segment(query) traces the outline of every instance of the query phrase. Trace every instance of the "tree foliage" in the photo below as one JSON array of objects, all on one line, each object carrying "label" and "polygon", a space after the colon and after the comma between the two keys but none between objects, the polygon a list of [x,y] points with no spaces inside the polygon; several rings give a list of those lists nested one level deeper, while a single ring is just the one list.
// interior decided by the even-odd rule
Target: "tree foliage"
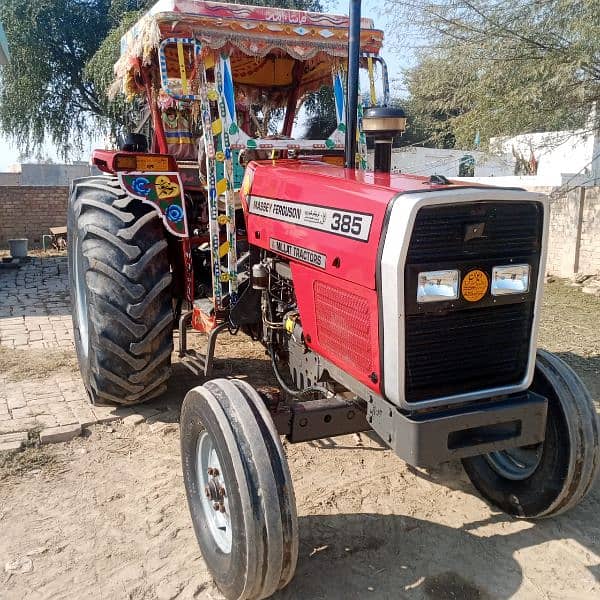
[{"label": "tree foliage", "polygon": [[4,0],[0,5],[0,21],[4,24],[11,52],[11,63],[2,69],[0,96],[0,128],[16,142],[20,150],[27,154],[40,148],[47,139],[58,147],[59,153],[65,156],[80,145],[81,138],[107,117],[102,93],[85,73],[86,66],[110,30],[120,22],[115,10],[117,4],[131,10],[137,9],[140,3],[134,0],[8,0]]},{"label": "tree foliage", "polygon": [[419,46],[416,65],[405,73],[412,109],[426,128],[433,145],[449,145],[455,138],[458,145],[470,147],[478,131],[482,140],[494,136],[583,127],[593,102],[600,100],[600,9],[597,0],[447,0],[386,0],[387,7],[397,33],[393,42],[399,50],[411,44]]},{"label": "tree foliage", "polygon": [[319,90],[307,95],[304,103],[304,107],[308,114],[304,136],[308,139],[325,139],[329,137],[337,127],[337,120],[335,102],[332,87],[324,86]]},{"label": "tree foliage", "polygon": [[[53,143],[64,158],[81,146],[81,140],[92,132],[115,130],[125,121],[126,113],[122,98],[112,102],[107,98],[107,90],[113,78],[113,66],[119,55],[119,38],[143,11],[153,4],[153,0],[3,0],[0,4],[0,22],[4,24],[11,53],[11,63],[0,72],[0,129],[16,143],[22,153],[29,154],[36,152],[47,142]],[[242,3],[317,11],[323,9],[320,0],[237,0]]]}]

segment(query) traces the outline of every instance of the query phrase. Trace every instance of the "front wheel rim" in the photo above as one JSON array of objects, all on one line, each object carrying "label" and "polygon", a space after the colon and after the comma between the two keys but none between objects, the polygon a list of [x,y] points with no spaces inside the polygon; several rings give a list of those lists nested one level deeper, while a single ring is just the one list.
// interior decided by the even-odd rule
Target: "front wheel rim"
[{"label": "front wheel rim", "polygon": [[230,554],[232,545],[232,535],[231,516],[229,508],[229,500],[224,480],[221,464],[212,438],[207,431],[202,431],[198,437],[197,449],[196,473],[198,484],[198,491],[207,528],[220,551],[225,554]]},{"label": "front wheel rim", "polygon": [[490,453],[485,455],[485,459],[493,470],[499,475],[507,479],[514,481],[521,481],[526,479],[533,475],[540,463],[543,450],[543,443],[533,445],[520,447]]}]

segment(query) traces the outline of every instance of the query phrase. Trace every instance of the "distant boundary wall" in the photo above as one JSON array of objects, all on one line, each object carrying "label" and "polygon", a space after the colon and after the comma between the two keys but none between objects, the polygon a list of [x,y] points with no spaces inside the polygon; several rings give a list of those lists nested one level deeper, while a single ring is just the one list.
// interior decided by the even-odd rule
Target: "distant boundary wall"
[{"label": "distant boundary wall", "polygon": [[560,277],[570,277],[575,273],[600,274],[600,187],[579,187],[571,190],[564,195],[551,199],[551,215],[549,235],[549,248],[547,264],[547,272]]},{"label": "distant boundary wall", "polygon": [[[551,213],[547,272],[560,277],[569,277],[577,272],[596,274],[600,272],[600,187],[573,188],[567,193],[551,199]],[[30,238],[30,247],[41,246],[41,236],[47,232],[50,227],[66,225],[66,213],[68,194],[68,186],[0,186],[0,247],[6,248],[8,239],[22,237]],[[553,188],[528,188],[532,191],[551,193]]]},{"label": "distant boundary wall", "polygon": [[0,186],[0,247],[6,248],[8,244],[8,239],[19,238],[28,238],[30,248],[41,246],[42,234],[47,234],[50,227],[66,226],[66,212],[69,187],[65,186]]}]

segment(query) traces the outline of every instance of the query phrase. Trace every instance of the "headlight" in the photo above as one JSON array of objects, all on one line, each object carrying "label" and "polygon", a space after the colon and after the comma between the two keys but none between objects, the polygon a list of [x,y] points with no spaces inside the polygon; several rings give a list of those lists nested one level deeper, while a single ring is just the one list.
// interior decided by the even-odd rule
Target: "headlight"
[{"label": "headlight", "polygon": [[491,295],[496,296],[511,294],[519,294],[526,293],[529,289],[530,267],[528,264],[521,264],[517,265],[494,266],[492,272]]},{"label": "headlight", "polygon": [[460,278],[458,270],[443,270],[439,271],[421,272],[418,275],[417,302],[421,303],[452,300],[458,299],[459,280]]}]

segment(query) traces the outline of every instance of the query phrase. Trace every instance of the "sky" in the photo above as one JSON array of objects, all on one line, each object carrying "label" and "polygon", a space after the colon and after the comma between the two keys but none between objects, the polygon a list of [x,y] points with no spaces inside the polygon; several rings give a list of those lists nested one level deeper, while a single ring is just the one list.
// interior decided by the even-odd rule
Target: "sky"
[{"label": "sky", "polygon": [[[384,2],[381,0],[362,0],[362,17],[367,17],[373,19],[375,27],[384,31],[385,38],[383,51],[381,53],[388,67],[390,80],[392,83],[392,89],[402,90],[402,69],[406,68],[411,65],[414,56],[405,52],[401,54],[397,51],[393,50],[391,42],[391,26],[384,12]],[[349,0],[331,0],[327,5],[327,11],[336,14],[348,14],[349,8]]]},{"label": "sky", "polygon": [[[390,26],[382,10],[383,1],[379,0],[362,0],[362,16],[372,18],[375,23],[375,27],[383,30],[388,40],[383,50],[382,55],[388,66],[392,90],[402,91],[401,76],[401,70],[409,66],[412,56],[405,54],[401,56],[390,48],[389,38],[390,32]],[[0,135],[0,172],[7,171],[10,166],[18,162],[19,153],[17,148],[6,139]],[[349,0],[331,0],[325,3],[327,12],[338,14],[348,14]],[[62,162],[57,156],[54,148],[49,144],[41,151],[44,156],[56,162]],[[73,156],[73,160],[87,160],[90,156],[93,143],[85,144],[86,148],[82,156]]]}]

